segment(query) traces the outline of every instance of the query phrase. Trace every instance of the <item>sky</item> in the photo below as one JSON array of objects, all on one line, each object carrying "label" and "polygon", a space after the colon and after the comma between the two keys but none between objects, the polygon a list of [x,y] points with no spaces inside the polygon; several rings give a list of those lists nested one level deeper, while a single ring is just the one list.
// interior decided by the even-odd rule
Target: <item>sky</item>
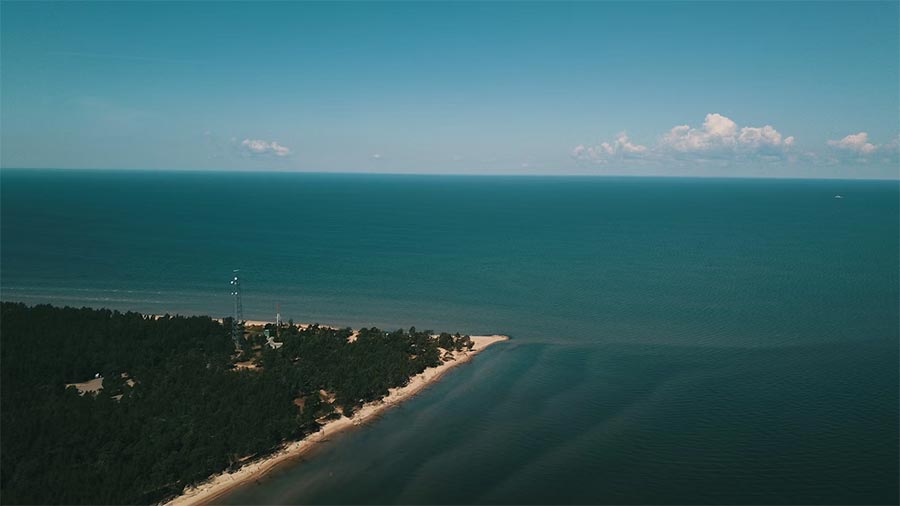
[{"label": "sky", "polygon": [[900,178],[897,153],[900,146],[900,31],[898,2],[415,2],[4,2],[0,3],[0,167],[497,174],[561,174],[770,177]]}]

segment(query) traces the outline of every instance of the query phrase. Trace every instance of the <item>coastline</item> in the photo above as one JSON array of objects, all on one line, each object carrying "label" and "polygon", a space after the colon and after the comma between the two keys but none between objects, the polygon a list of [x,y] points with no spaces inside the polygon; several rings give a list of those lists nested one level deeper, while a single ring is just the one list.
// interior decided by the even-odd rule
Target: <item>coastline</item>
[{"label": "coastline", "polygon": [[509,336],[501,335],[472,336],[474,347],[471,351],[452,352],[454,360],[449,360],[436,367],[430,368],[411,378],[406,386],[389,389],[389,394],[380,400],[365,404],[349,418],[343,417],[324,423],[319,431],[301,440],[286,443],[281,449],[260,460],[249,463],[232,472],[222,472],[194,486],[187,487],[182,494],[164,504],[168,506],[196,506],[208,504],[240,486],[263,476],[279,465],[303,455],[312,449],[316,444],[324,442],[331,436],[352,427],[361,425],[386,410],[412,397],[429,385],[435,382],[446,372],[456,366],[469,361],[472,357],[493,344],[508,340]]}]

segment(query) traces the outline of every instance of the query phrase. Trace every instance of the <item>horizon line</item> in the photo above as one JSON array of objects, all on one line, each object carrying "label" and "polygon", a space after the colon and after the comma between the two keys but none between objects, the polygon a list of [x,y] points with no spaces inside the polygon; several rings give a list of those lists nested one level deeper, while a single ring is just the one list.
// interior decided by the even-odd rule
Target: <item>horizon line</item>
[{"label": "horizon line", "polygon": [[95,168],[73,167],[0,167],[0,171],[52,171],[115,172],[119,173],[126,172],[197,173],[223,173],[246,174],[254,173],[273,174],[337,175],[388,176],[499,177],[548,178],[619,178],[672,179],[728,179],[741,180],[745,179],[760,180],[819,180],[842,181],[879,181],[900,182],[900,174],[893,178],[806,176],[788,175],[784,176],[768,175],[672,175],[637,174],[536,173],[523,173],[519,172],[507,173],[414,172],[327,171],[285,170],[268,168],[258,169],[208,169],[186,168]]}]

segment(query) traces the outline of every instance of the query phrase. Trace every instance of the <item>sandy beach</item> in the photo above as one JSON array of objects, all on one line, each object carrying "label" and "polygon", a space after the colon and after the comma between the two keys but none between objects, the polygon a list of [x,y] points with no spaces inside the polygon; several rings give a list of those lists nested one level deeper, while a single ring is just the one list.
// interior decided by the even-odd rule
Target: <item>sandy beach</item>
[{"label": "sandy beach", "polygon": [[348,428],[360,425],[373,419],[385,410],[413,396],[435,381],[452,368],[468,361],[475,355],[495,343],[508,340],[508,336],[500,335],[470,336],[475,345],[472,351],[452,352],[454,360],[448,360],[439,366],[427,369],[420,374],[412,377],[406,386],[390,389],[389,394],[381,400],[366,404],[349,418],[345,417],[325,423],[320,430],[299,441],[287,443],[278,451],[259,460],[251,462],[232,472],[226,472],[215,475],[198,485],[186,488],[183,494],[165,504],[169,506],[194,506],[209,504],[235,488],[259,478],[281,464],[298,458],[320,443],[326,442],[328,438]]}]

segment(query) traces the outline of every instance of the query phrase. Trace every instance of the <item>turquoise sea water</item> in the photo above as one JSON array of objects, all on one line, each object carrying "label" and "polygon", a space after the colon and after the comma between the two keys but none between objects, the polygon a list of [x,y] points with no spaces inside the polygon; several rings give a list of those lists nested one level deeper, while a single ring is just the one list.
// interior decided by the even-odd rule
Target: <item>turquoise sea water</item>
[{"label": "turquoise sea water", "polygon": [[478,177],[2,170],[0,174],[0,295],[2,299],[149,311],[228,315],[231,271],[241,268],[246,318],[272,318],[276,302],[285,318],[353,326],[409,327],[513,336],[371,425],[333,438],[305,462],[286,467],[225,499],[232,504],[311,503],[807,503],[898,503],[898,345],[900,192],[897,182],[693,179]]}]

